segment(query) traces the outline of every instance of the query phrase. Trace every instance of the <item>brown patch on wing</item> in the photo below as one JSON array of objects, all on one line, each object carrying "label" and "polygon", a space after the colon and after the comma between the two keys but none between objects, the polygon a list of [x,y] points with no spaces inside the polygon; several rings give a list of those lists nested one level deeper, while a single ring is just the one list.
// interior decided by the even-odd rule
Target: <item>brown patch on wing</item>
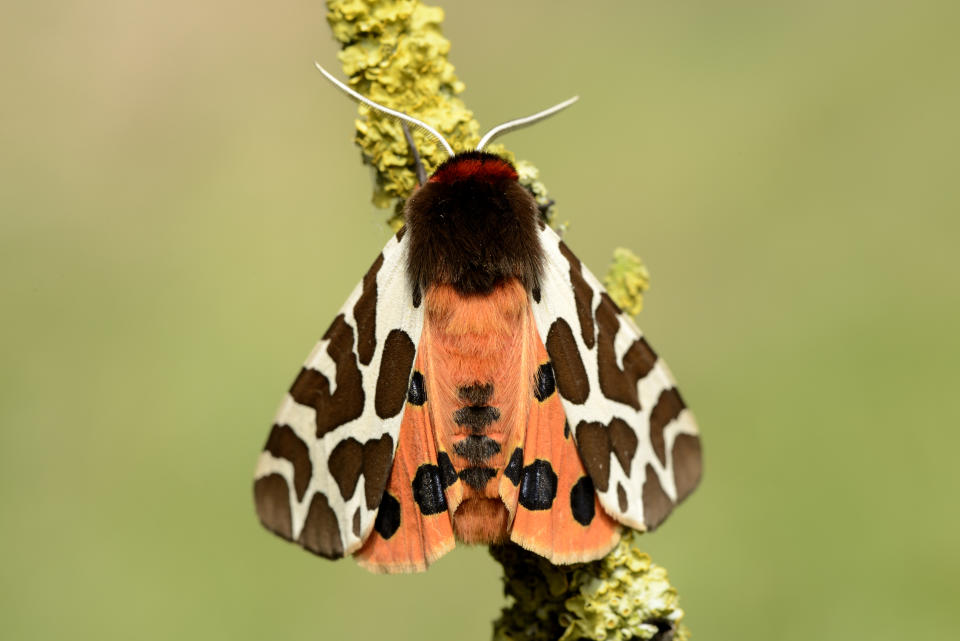
[{"label": "brown patch on wing", "polygon": [[336,515],[330,506],[326,495],[321,492],[316,492],[312,498],[303,528],[297,541],[306,549],[318,555],[333,559],[343,557],[343,549]]},{"label": "brown patch on wing", "polygon": [[362,294],[354,305],[353,312],[357,327],[357,353],[360,363],[368,366],[375,352],[376,342],[375,330],[376,326],[377,276],[384,260],[382,252],[365,275],[362,282]]},{"label": "brown patch on wing", "polygon": [[597,351],[599,382],[602,393],[609,399],[629,405],[636,410],[641,410],[637,387],[638,382],[650,372],[656,363],[657,356],[641,336],[629,348],[623,358],[624,369],[618,368],[615,347],[615,339],[620,326],[619,319],[620,310],[605,292],[596,311],[596,319],[599,327]]},{"label": "brown patch on wing", "polygon": [[342,314],[337,317],[322,339],[329,339],[327,352],[336,365],[336,391],[331,395],[328,378],[318,371],[308,368],[303,368],[290,388],[290,394],[297,403],[314,408],[316,412],[316,433],[318,438],[338,427],[357,418],[362,414],[364,403],[364,393],[361,374],[358,368],[353,348],[353,330],[345,321]]},{"label": "brown patch on wing", "polygon": [[328,469],[336,482],[344,500],[348,500],[353,496],[362,468],[362,452],[363,448],[357,440],[351,437],[342,441],[335,446],[328,459]]},{"label": "brown patch on wing", "polygon": [[617,490],[618,506],[621,512],[626,512],[629,506],[627,497],[625,489],[622,484],[618,482],[617,486]]},{"label": "brown patch on wing", "polygon": [[682,410],[686,407],[676,388],[671,388],[661,392],[656,404],[652,410],[650,418],[650,437],[653,448],[662,465],[666,465],[666,455],[664,435],[664,430],[671,421],[678,417]]},{"label": "brown patch on wing", "polygon": [[361,511],[359,507],[355,510],[352,522],[352,529],[354,536],[359,537],[361,534]]},{"label": "brown patch on wing", "polygon": [[557,385],[562,396],[571,402],[578,404],[584,403],[589,395],[589,382],[582,359],[571,329],[563,318],[558,318],[549,329],[545,346],[553,365]]},{"label": "brown patch on wing", "polygon": [[695,489],[699,482],[702,471],[702,460],[701,445],[699,437],[695,435],[681,434],[674,441],[672,451],[672,459],[674,476],[677,492],[677,502],[682,501]]},{"label": "brown patch on wing", "polygon": [[363,472],[365,479],[365,494],[366,504],[369,509],[374,509],[378,507],[388,480],[393,457],[393,440],[390,435],[385,434],[379,439],[370,439],[363,446]]},{"label": "brown patch on wing", "polygon": [[385,341],[375,393],[375,409],[378,416],[383,419],[391,418],[399,413],[403,409],[408,390],[411,370],[415,355],[415,346],[409,335],[405,331],[398,329],[392,329],[388,335]]},{"label": "brown patch on wing", "polygon": [[289,426],[275,424],[272,428],[265,445],[264,450],[276,457],[285,459],[291,462],[294,471],[293,478],[294,486],[298,499],[302,500],[312,475],[312,466],[307,446],[294,432]]},{"label": "brown patch on wing", "polygon": [[615,455],[625,474],[629,477],[632,460],[637,450],[638,440],[634,431],[624,420],[614,417],[608,425],[598,422],[580,421],[575,430],[577,447],[586,469],[590,475],[598,492],[605,492],[609,485],[610,466],[611,454]]},{"label": "brown patch on wing", "polygon": [[663,522],[672,510],[673,504],[661,486],[659,479],[652,465],[647,464],[645,481],[642,492],[642,496],[644,512],[644,521],[650,531],[654,529]]},{"label": "brown patch on wing", "polygon": [[375,509],[379,504],[386,484],[393,455],[393,440],[388,433],[377,439],[370,439],[363,444],[351,437],[339,442],[331,453],[328,462],[328,467],[338,486],[344,500],[349,500],[353,495],[361,473],[365,476],[365,493],[366,504],[369,509]]},{"label": "brown patch on wing", "polygon": [[607,490],[609,483],[611,447],[610,439],[606,428],[602,423],[581,421],[577,426],[575,431],[577,448],[586,470],[590,475],[597,490],[603,492]]},{"label": "brown patch on wing", "polygon": [[592,349],[595,343],[595,330],[594,321],[591,309],[593,294],[593,290],[582,275],[582,267],[579,260],[561,240],[559,244],[559,250],[570,264],[570,277],[574,292],[575,302],[583,340],[588,349]]},{"label": "brown patch on wing", "polygon": [[279,474],[274,473],[257,479],[254,484],[254,492],[255,504],[258,516],[263,526],[272,532],[288,540],[292,540],[292,523],[289,490],[286,480]]},{"label": "brown patch on wing", "polygon": [[638,444],[638,439],[634,430],[624,421],[618,418],[614,418],[609,425],[608,430],[612,450],[625,473],[629,478],[632,460],[636,452]]}]

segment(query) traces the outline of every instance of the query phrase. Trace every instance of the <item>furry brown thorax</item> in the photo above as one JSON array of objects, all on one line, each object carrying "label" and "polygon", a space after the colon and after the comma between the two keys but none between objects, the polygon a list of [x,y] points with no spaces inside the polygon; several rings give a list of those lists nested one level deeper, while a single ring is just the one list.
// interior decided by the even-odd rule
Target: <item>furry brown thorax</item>
[{"label": "furry brown thorax", "polygon": [[516,171],[508,161],[490,153],[471,151],[448,158],[407,201],[405,211],[406,226],[410,235],[409,278],[425,292],[432,285],[448,284],[462,294],[488,294],[498,283],[510,278],[518,278],[528,292],[539,285],[543,256],[538,237],[538,208],[532,195],[518,183]]}]

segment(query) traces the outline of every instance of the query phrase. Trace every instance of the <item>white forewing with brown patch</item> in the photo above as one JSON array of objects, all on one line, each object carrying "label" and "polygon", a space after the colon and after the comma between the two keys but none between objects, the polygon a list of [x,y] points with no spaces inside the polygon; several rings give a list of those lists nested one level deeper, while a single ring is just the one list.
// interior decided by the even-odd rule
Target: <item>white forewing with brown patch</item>
[{"label": "white forewing with brown patch", "polygon": [[688,495],[699,481],[701,466],[698,430],[692,413],[685,407],[667,365],[653,352],[630,317],[620,312],[595,276],[574,256],[551,228],[544,226],[539,234],[546,258],[540,290],[534,292],[534,317],[556,372],[557,383],[568,423],[604,509],[616,520],[638,530],[652,529],[664,520],[676,504]]},{"label": "white forewing with brown patch", "polygon": [[347,300],[328,331],[312,351],[280,407],[265,448],[258,460],[255,476],[255,498],[260,519],[268,529],[320,555],[336,558],[357,550],[372,530],[395,452],[417,344],[424,321],[419,292],[414,291],[407,279],[408,244],[402,230],[386,244],[380,256]]}]

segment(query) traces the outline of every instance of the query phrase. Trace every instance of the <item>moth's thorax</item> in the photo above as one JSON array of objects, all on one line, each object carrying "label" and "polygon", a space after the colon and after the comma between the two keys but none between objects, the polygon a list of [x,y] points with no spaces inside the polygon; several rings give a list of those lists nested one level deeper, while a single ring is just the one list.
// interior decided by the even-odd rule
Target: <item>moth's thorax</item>
[{"label": "moth's thorax", "polygon": [[516,181],[518,177],[516,170],[508,161],[496,155],[482,152],[465,152],[449,159],[440,166],[428,180],[432,183],[439,183],[450,184],[469,179],[475,179],[493,183],[504,179]]},{"label": "moth's thorax", "polygon": [[455,533],[460,540],[472,543],[502,542],[508,536],[509,512],[500,497],[500,486],[510,453],[523,439],[531,385],[528,374],[529,346],[524,334],[530,331],[530,311],[528,294],[518,279],[501,282],[487,295],[463,295],[450,285],[435,286],[427,291],[425,332],[429,335],[427,362],[433,373],[427,395],[432,400],[431,417],[436,429],[439,448],[447,453],[464,486],[461,503],[450,505]]},{"label": "moth's thorax", "polygon": [[538,234],[538,208],[532,196],[517,180],[517,173],[511,164],[500,157],[483,152],[467,152],[450,158],[436,170],[429,180],[407,201],[405,214],[410,240],[408,271],[411,281],[424,290],[434,285],[449,285],[461,294],[487,294],[506,279],[516,279],[529,291],[540,281],[543,257]]}]

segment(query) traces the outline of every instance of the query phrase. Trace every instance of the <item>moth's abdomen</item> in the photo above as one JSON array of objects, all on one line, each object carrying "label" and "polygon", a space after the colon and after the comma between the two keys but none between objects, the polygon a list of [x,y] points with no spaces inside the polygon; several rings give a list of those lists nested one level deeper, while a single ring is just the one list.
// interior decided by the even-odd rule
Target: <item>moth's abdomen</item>
[{"label": "moth's abdomen", "polygon": [[509,279],[499,284],[490,294],[469,296],[458,293],[452,286],[433,286],[426,294],[426,344],[429,351],[426,361],[428,388],[434,390],[431,416],[437,431],[438,450],[445,452],[461,485],[462,495],[459,502],[450,501],[454,532],[460,540],[471,543],[503,542],[507,539],[510,511],[499,495],[500,483],[512,452],[523,440],[526,410],[531,389],[529,362],[530,312],[527,291],[518,279]]}]

